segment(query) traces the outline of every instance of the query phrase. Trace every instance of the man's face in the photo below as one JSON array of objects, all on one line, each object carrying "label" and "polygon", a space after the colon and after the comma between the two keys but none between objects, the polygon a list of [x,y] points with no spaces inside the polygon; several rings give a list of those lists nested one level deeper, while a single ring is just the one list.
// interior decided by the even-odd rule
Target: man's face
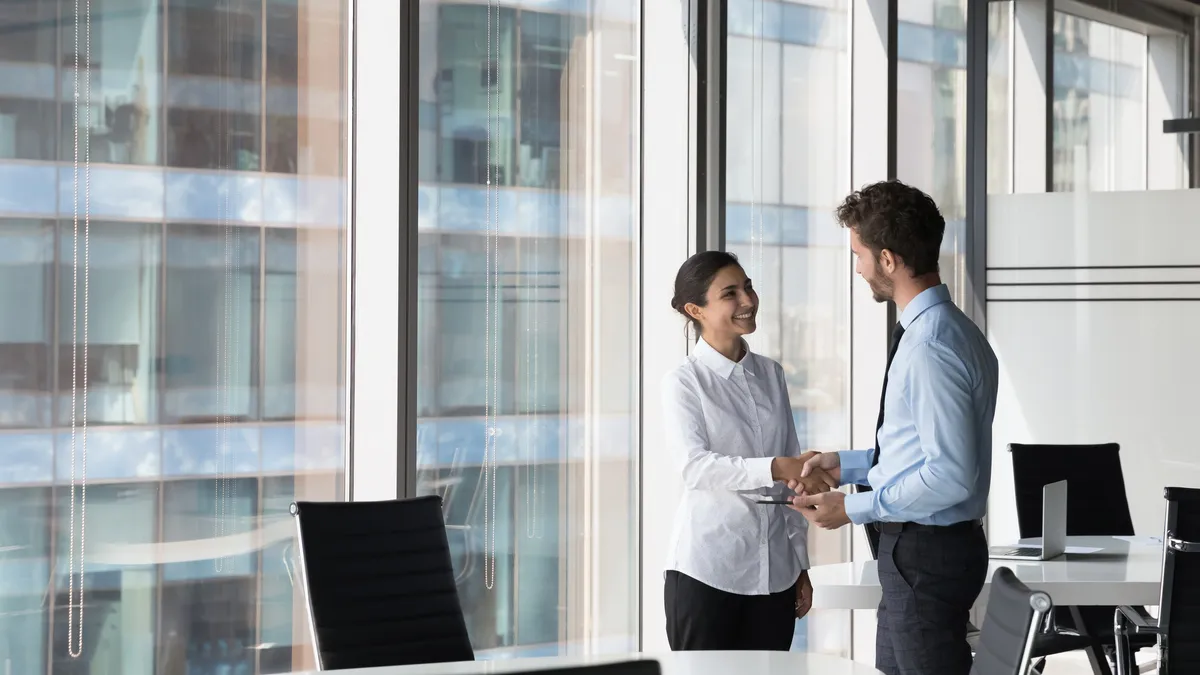
[{"label": "man's face", "polygon": [[892,300],[894,296],[894,283],[892,279],[883,268],[878,257],[870,248],[863,244],[856,230],[852,228],[850,232],[851,248],[856,258],[855,270],[868,284],[877,302],[886,302]]}]

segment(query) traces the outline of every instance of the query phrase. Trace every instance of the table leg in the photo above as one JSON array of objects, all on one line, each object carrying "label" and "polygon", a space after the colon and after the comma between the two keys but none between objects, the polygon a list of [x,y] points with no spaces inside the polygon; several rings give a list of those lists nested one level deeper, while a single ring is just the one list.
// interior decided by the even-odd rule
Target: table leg
[{"label": "table leg", "polygon": [[[1094,675],[1113,675],[1113,671],[1103,646],[1096,644],[1085,650]],[[1085,636],[1089,635],[1085,622],[1077,606],[1070,606],[1069,610],[1076,630],[1081,635]]]}]

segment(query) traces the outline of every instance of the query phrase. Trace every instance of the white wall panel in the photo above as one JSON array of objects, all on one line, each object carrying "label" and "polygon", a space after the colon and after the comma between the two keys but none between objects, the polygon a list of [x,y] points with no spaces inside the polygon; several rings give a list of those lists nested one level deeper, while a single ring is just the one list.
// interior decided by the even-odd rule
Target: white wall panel
[{"label": "white wall panel", "polygon": [[1008,443],[1119,443],[1131,511],[1138,534],[1157,534],[1162,524],[1162,488],[1169,485],[1200,486],[1200,456],[1194,441],[1196,382],[1200,381],[1200,300],[1200,265],[1194,252],[1200,243],[1200,191],[1155,191],[991,196],[989,204],[988,263],[988,334],[1000,361],[1000,389],[994,431],[994,465],[989,514],[989,537],[998,542],[1017,536],[1011,459],[1005,449]]}]

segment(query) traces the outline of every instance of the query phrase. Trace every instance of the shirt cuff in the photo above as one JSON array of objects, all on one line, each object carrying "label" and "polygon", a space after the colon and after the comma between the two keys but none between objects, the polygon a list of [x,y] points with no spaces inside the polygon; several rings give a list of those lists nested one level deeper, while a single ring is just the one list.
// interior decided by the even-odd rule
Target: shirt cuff
[{"label": "shirt cuff", "polygon": [[859,485],[867,484],[868,473],[871,467],[871,454],[874,450],[852,450],[838,452],[841,474],[841,484],[846,485],[850,484]]},{"label": "shirt cuff", "polygon": [[877,521],[875,505],[875,496],[879,493],[873,491],[869,492],[857,493],[847,495],[844,501],[844,506],[849,519],[853,524],[860,525]]},{"label": "shirt cuff", "polygon": [[772,468],[774,457],[764,457],[762,458],[747,458],[744,465],[747,472],[747,477],[752,484],[752,488],[763,488],[772,486],[775,482],[773,477]]}]

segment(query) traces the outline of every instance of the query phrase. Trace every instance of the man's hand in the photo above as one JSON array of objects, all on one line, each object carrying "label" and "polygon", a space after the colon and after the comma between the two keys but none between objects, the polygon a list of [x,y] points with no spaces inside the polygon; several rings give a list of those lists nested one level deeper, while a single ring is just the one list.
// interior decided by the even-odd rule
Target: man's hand
[{"label": "man's hand", "polygon": [[802,618],[808,613],[812,605],[812,600],[813,590],[809,576],[808,571],[804,570],[801,574],[796,583],[796,592],[795,615],[797,619]]},{"label": "man's hand", "polygon": [[803,464],[800,474],[800,480],[789,480],[788,485],[790,489],[799,492],[801,487],[805,488],[803,493],[816,494],[808,489],[805,479],[817,472],[823,472],[834,481],[833,487],[837,488],[841,484],[840,457],[836,452],[824,453],[809,450],[798,458]]},{"label": "man's hand", "polygon": [[801,495],[793,498],[791,508],[799,512],[811,523],[822,529],[837,529],[851,522],[845,508],[845,493],[838,491],[831,491],[826,493]]},{"label": "man's hand", "polygon": [[772,463],[772,476],[774,480],[787,483],[791,489],[796,490],[803,489],[806,494],[815,494],[827,492],[837,487],[838,483],[835,479],[822,469],[815,469],[806,471],[805,456],[797,457],[775,457]]}]

